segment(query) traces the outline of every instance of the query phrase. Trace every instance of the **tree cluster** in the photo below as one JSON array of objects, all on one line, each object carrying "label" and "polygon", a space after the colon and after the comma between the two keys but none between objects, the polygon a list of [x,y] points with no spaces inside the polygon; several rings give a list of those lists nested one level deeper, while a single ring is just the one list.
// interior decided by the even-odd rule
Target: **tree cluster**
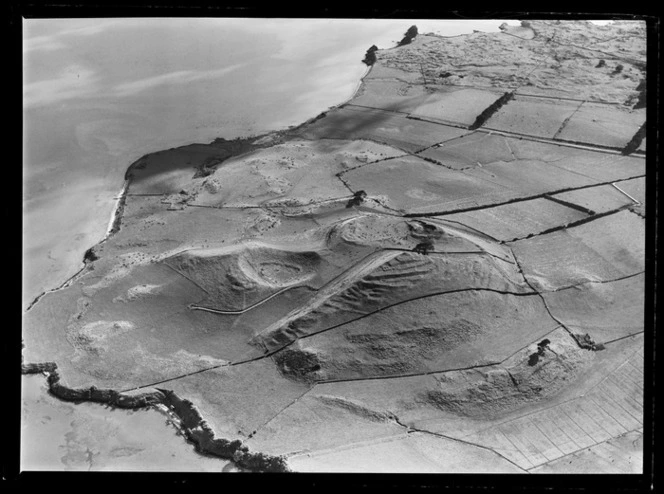
[{"label": "tree cluster", "polygon": [[365,55],[365,58],[362,60],[366,65],[371,66],[376,62],[377,58],[375,53],[378,49],[377,45],[372,45],[367,51]]},{"label": "tree cluster", "polygon": [[414,25],[409,28],[405,34],[403,39],[399,42],[397,46],[402,46],[411,43],[413,39],[417,36],[418,32],[418,28]]}]

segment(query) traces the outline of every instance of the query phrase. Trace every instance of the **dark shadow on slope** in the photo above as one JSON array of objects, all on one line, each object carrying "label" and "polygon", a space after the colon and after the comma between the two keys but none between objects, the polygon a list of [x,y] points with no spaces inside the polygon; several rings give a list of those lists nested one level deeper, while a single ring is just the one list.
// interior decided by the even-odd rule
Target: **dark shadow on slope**
[{"label": "dark shadow on slope", "polygon": [[389,145],[413,153],[436,143],[457,137],[468,131],[458,127],[408,118],[408,113],[400,110],[412,108],[411,102],[422,97],[417,96],[412,98],[406,98],[398,103],[387,105],[381,109],[357,106],[350,104],[328,112],[325,116],[308,122],[291,133],[295,137],[302,137],[310,139],[323,139],[327,138],[352,140],[365,139]]},{"label": "dark shadow on slope", "polygon": [[[148,154],[142,157],[130,165],[125,174],[125,180],[131,180],[131,184],[137,186],[141,184],[155,184],[137,192],[142,193],[152,193],[151,187],[156,194],[165,193],[179,193],[181,188],[158,183],[160,175],[173,174],[181,175],[181,179],[185,185],[192,179],[203,178],[211,174],[229,158],[255,150],[276,144],[281,141],[280,133],[270,133],[260,137],[254,136],[229,140],[218,138],[208,144],[196,143]],[[129,193],[137,193],[135,189]]]},{"label": "dark shadow on slope", "polygon": [[[148,154],[142,157],[130,165],[125,174],[125,180],[131,180],[137,182],[148,179],[156,175],[180,169],[190,169],[192,174],[200,173],[205,168],[212,168],[214,160],[217,164],[229,157],[230,153],[224,150],[205,144],[192,144],[189,145]],[[185,154],[188,159],[184,159]]]}]

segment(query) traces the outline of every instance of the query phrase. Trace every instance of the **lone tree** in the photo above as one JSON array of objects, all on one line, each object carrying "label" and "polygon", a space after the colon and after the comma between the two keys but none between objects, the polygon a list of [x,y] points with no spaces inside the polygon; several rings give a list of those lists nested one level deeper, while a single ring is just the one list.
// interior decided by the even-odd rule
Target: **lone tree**
[{"label": "lone tree", "polygon": [[403,39],[399,42],[397,46],[402,46],[411,43],[413,39],[417,36],[418,32],[418,28],[414,25],[409,28],[405,34]]},{"label": "lone tree", "polygon": [[367,193],[363,190],[362,190],[355,192],[354,195],[349,201],[346,206],[348,208],[355,206],[359,206],[365,199],[367,197]]}]

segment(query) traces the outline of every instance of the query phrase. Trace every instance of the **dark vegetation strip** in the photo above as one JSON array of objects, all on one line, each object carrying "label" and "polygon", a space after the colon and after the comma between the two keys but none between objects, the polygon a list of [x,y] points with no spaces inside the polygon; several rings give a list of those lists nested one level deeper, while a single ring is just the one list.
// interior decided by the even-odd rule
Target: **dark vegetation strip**
[{"label": "dark vegetation strip", "polygon": [[636,151],[640,146],[643,140],[646,136],[647,127],[646,126],[646,122],[644,122],[635,134],[622,151],[622,155],[628,155]]},{"label": "dark vegetation strip", "polygon": [[75,402],[91,402],[107,404],[114,408],[133,409],[149,408],[158,405],[166,406],[179,420],[179,427],[200,453],[214,456],[231,461],[243,469],[260,472],[283,472],[290,471],[284,456],[274,456],[256,452],[250,452],[248,447],[239,440],[230,440],[215,437],[214,432],[191,401],[179,398],[175,393],[169,390],[159,389],[130,394],[109,389],[100,389],[93,386],[86,388],[72,388],[62,384],[55,362],[49,362],[41,364],[23,364],[23,374],[46,372],[50,394],[64,401]]},{"label": "dark vegetation strip", "polygon": [[493,103],[488,107],[478,116],[473,124],[469,128],[469,130],[475,130],[483,126],[489,118],[493,115],[503,106],[511,100],[514,96],[514,91],[510,91],[505,93]]},{"label": "dark vegetation strip", "polygon": [[499,243],[503,244],[521,241],[562,230],[576,227],[619,212],[628,209],[631,205],[627,204],[616,209],[605,212],[599,213],[593,215],[576,221],[550,228],[538,233],[532,233],[527,236],[506,241],[502,241]]},{"label": "dark vegetation strip", "polygon": [[593,210],[589,209],[577,204],[560,199],[549,195],[545,195],[544,198],[567,207],[571,208],[589,215],[597,214]]},{"label": "dark vegetation strip", "polygon": [[477,206],[455,209],[439,212],[417,213],[407,213],[403,215],[407,218],[414,217],[426,217],[443,216],[452,214],[487,209],[515,203],[527,201],[540,198],[544,198],[549,195],[601,186],[639,178],[645,177],[645,175],[638,175],[606,182],[602,182],[576,187],[570,187],[542,193],[530,196],[525,196],[512,199],[503,202]]}]

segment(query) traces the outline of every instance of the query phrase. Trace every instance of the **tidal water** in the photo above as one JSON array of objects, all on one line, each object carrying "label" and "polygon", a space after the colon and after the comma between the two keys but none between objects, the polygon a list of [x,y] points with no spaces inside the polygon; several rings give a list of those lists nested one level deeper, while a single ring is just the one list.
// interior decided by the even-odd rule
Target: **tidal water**
[{"label": "tidal water", "polygon": [[[39,293],[55,288],[81,268],[83,252],[103,238],[127,166],[146,153],[193,143],[255,135],[296,125],[350,98],[367,68],[361,61],[367,48],[374,44],[381,48],[393,47],[411,25],[417,25],[420,33],[432,32],[450,37],[474,31],[497,31],[503,20],[443,20],[223,19],[28,19],[23,22],[24,107],[23,170],[23,311]],[[63,404],[44,392],[43,377],[24,377],[21,463],[25,470],[81,469],[220,470],[226,463],[195,455],[193,448],[162,423],[157,412],[132,412],[112,410],[91,404]]]}]

